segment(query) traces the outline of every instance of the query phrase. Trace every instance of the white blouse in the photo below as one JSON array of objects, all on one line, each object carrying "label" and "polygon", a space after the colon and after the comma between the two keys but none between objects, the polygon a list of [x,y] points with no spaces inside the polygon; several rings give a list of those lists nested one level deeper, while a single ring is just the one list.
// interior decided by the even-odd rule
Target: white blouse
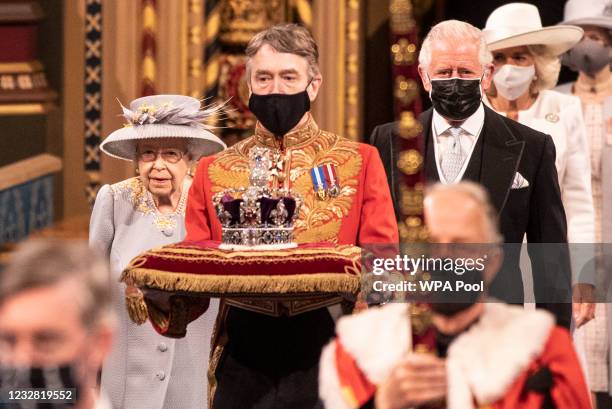
[{"label": "white blouse", "polygon": [[564,94],[550,90],[542,90],[529,109],[520,111],[518,121],[522,124],[544,133],[548,134],[552,137],[556,151],[556,166],[568,227],[568,242],[573,243],[594,243],[595,237],[593,200],[591,190],[591,172],[590,155],[580,99],[574,96]]},{"label": "white blouse", "polygon": [[577,97],[550,90],[545,90],[540,92],[537,99],[529,109],[519,112],[519,122],[541,132],[551,135],[556,149],[556,166],[568,224],[568,242],[573,243],[593,243],[595,239],[594,218],[594,211],[591,188],[591,174],[590,155],[583,118],[581,101]]}]

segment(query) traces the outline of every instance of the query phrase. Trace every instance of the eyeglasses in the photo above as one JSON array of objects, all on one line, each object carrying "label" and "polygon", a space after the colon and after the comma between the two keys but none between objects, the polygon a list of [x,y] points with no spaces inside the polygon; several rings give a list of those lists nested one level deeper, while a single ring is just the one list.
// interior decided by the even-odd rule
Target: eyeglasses
[{"label": "eyeglasses", "polygon": [[146,149],[137,153],[138,160],[145,162],[152,162],[156,160],[159,154],[163,160],[168,163],[174,164],[178,162],[182,159],[185,154],[184,152],[178,149],[162,149],[160,150]]}]

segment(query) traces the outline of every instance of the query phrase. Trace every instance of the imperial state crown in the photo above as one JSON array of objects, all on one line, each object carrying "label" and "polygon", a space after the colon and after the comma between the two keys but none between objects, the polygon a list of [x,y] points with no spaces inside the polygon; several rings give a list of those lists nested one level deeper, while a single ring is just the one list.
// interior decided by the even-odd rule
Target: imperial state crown
[{"label": "imperial state crown", "polygon": [[213,200],[217,215],[222,225],[222,243],[221,248],[232,249],[242,249],[246,248],[261,249],[276,249],[296,247],[293,234],[294,223],[299,213],[302,202],[302,197],[286,188],[274,189],[269,187],[272,165],[271,152],[268,148],[255,147],[250,152],[250,167],[249,186],[245,188],[227,189],[214,195]]}]

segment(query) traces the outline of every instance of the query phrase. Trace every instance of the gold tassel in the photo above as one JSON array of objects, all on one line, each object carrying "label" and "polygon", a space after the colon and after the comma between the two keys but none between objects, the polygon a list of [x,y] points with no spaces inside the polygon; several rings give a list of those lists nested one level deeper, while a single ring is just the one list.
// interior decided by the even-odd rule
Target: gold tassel
[{"label": "gold tassel", "polygon": [[144,300],[143,293],[139,290],[134,291],[134,287],[128,287],[126,290],[126,303],[129,317],[132,321],[138,325],[141,325],[147,321],[148,315],[147,306]]}]

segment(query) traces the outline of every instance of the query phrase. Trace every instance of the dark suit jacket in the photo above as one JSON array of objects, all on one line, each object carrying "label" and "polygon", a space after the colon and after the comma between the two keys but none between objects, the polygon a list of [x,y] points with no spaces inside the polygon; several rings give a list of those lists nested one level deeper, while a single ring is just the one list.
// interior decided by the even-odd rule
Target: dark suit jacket
[{"label": "dark suit jacket", "polygon": [[[525,234],[529,243],[567,243],[567,229],[565,213],[562,202],[555,163],[555,148],[551,137],[498,114],[486,107],[484,125],[462,179],[478,182],[488,190],[491,202],[499,214],[499,227],[506,243],[522,243]],[[571,315],[570,295],[571,277],[566,245],[547,246],[546,251],[541,251],[543,246],[529,248],[534,280],[534,290],[543,307],[553,310],[560,324],[568,326]],[[376,126],[371,136],[370,143],[378,148],[385,167],[394,202],[396,213],[399,217],[399,171],[396,166],[400,144],[400,139],[397,133],[397,122]],[[494,284],[497,289],[503,289],[503,294],[492,294],[510,302],[521,302],[523,295],[518,253],[520,245],[505,247],[505,263]],[[423,113],[419,119],[422,125],[425,142],[425,169],[428,182],[440,181],[435,161],[431,126],[433,110],[429,109]],[[529,186],[521,189],[510,189],[517,171],[529,182]],[[555,306],[548,306],[555,300],[564,302]]]}]

